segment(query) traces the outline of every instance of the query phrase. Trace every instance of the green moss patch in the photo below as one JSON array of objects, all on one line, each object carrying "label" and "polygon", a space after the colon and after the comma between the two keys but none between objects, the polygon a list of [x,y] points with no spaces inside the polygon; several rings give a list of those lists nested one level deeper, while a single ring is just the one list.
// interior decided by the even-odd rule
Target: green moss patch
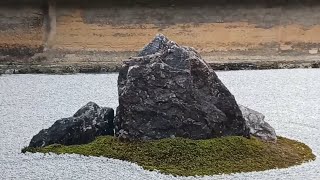
[{"label": "green moss patch", "polygon": [[122,142],[113,137],[107,136],[103,136],[98,138],[93,142],[88,144],[82,145],[65,146],[59,145],[52,145],[41,148],[26,148],[21,151],[26,152],[37,152],[46,153],[51,152],[59,154],[70,153],[80,154],[88,156],[101,156],[134,162],[148,170],[158,170],[163,173],[182,176],[209,175],[228,173],[260,171],[277,168],[284,168],[315,159],[310,148],[302,143],[282,137],[278,137],[277,143],[264,142],[254,138],[248,139],[241,137],[228,137],[205,140],[194,140],[178,138],[144,142]]}]

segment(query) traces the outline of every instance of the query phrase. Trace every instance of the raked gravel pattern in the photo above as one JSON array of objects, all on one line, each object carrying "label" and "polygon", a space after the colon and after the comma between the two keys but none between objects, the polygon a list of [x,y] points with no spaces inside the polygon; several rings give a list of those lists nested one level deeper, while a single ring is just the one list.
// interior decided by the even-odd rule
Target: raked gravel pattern
[{"label": "raked gravel pattern", "polygon": [[[102,106],[117,107],[117,74],[78,74],[74,75],[0,75],[0,179],[96,179],[124,180],[139,179],[258,179],[300,179],[309,180],[320,179],[320,159],[291,168],[270,170],[261,172],[241,173],[229,175],[225,175],[198,177],[177,177],[144,170],[135,164],[118,160],[99,157],[86,157],[78,155],[69,155],[20,154],[21,148],[28,145],[30,139],[43,128],[47,128],[57,119],[70,116],[78,109],[89,101],[93,101]],[[261,112],[266,115],[266,119],[276,130],[277,134],[304,142],[312,148],[317,157],[320,153],[320,69],[296,69],[292,70],[237,71],[217,72],[220,78],[234,95],[239,103]]]}]

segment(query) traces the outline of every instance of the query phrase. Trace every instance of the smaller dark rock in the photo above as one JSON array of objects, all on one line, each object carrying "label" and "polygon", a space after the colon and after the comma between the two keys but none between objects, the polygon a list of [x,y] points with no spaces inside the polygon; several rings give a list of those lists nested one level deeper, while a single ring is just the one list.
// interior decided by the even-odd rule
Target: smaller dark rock
[{"label": "smaller dark rock", "polygon": [[89,102],[75,113],[73,117],[65,118],[56,121],[50,128],[41,130],[38,134],[33,137],[28,147],[42,147],[54,144],[72,145],[77,144],[83,144],[88,143],[94,140],[96,136],[107,135],[114,135],[114,127],[113,123],[114,115],[114,111],[112,108],[100,107],[94,102]]},{"label": "smaller dark rock", "polygon": [[239,107],[245,120],[246,120],[247,126],[248,126],[250,130],[250,134],[254,136],[263,140],[270,141],[276,141],[277,139],[276,133],[273,127],[271,127],[268,123],[264,121],[265,117],[264,115],[258,112],[244,106],[240,105],[239,106]]}]

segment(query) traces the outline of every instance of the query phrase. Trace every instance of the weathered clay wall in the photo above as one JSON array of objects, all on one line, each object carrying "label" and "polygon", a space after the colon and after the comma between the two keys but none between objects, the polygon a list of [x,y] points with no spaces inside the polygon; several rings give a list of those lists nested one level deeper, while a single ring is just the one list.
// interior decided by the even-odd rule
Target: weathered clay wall
[{"label": "weathered clay wall", "polygon": [[[221,0],[217,1],[201,0],[188,0],[180,1],[176,0],[166,1],[139,0],[131,5],[129,1],[78,1],[82,3],[67,1],[60,1],[50,0],[46,1],[26,0],[15,0],[10,6],[0,5],[0,53],[4,55],[8,54],[12,55],[31,54],[42,51],[43,47],[54,50],[85,52],[89,51],[120,52],[138,51],[158,33],[162,33],[181,44],[192,46],[204,54],[219,52],[236,52],[242,54],[250,53],[268,55],[281,52],[306,53],[316,53],[320,43],[320,4],[313,0],[279,0],[275,1],[261,0],[256,1],[244,0]],[[24,5],[23,2],[30,2],[37,5]]]},{"label": "weathered clay wall", "polygon": [[25,6],[21,6],[17,5],[15,6],[0,6],[0,55],[29,56],[33,55],[34,53],[42,51],[43,43],[43,34],[44,36],[43,27],[43,10],[39,7]]},{"label": "weathered clay wall", "polygon": [[65,7],[57,3],[57,24],[56,35],[52,43],[54,49],[113,51],[136,51],[143,47],[156,33],[162,33],[181,44],[192,46],[202,52],[227,51],[238,51],[271,52],[290,51],[306,53],[319,47],[320,41],[320,5],[299,5],[285,4],[273,6],[260,5],[250,6],[238,4],[234,5],[229,5],[202,4],[193,7],[185,6],[157,7],[142,7],[138,6],[130,7],[89,6],[76,8],[74,7]]},{"label": "weathered clay wall", "polygon": [[77,72],[97,72],[116,71],[121,65],[123,60],[134,55],[158,33],[162,33],[180,44],[192,46],[201,52],[202,57],[215,69],[256,69],[305,67],[310,68],[316,68],[320,66],[319,50],[320,46],[320,1],[316,0],[2,0],[0,4],[0,73],[54,73]]}]

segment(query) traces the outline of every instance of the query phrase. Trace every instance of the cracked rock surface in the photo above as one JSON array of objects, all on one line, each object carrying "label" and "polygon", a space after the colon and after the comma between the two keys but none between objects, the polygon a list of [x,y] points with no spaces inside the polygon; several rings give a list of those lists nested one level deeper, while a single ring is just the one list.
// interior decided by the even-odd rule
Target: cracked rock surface
[{"label": "cracked rock surface", "polygon": [[47,129],[43,129],[36,135],[32,139],[28,147],[42,147],[47,146],[53,144],[72,145],[77,144],[83,144],[88,143],[94,140],[96,136],[107,135],[114,135],[114,127],[113,123],[114,117],[114,109],[105,107],[99,107],[95,102],[89,102],[75,113],[72,117],[67,118],[63,118],[55,122],[52,126]]},{"label": "cracked rock surface", "polygon": [[138,57],[131,58],[125,62],[119,73],[118,82],[119,104],[115,121],[115,131],[117,136],[122,139],[135,140],[146,140],[159,139],[173,137],[181,137],[193,139],[205,139],[226,136],[249,136],[249,130],[244,119],[237,103],[234,97],[220,80],[216,74],[194,49],[187,47],[179,46],[179,45],[160,34],[138,54]]},{"label": "cracked rock surface", "polygon": [[242,105],[239,105],[241,111],[245,119],[250,130],[250,134],[263,140],[270,141],[276,141],[277,139],[276,133],[273,127],[272,127],[266,122],[264,121],[265,117],[263,114],[251,109],[246,107]]}]

